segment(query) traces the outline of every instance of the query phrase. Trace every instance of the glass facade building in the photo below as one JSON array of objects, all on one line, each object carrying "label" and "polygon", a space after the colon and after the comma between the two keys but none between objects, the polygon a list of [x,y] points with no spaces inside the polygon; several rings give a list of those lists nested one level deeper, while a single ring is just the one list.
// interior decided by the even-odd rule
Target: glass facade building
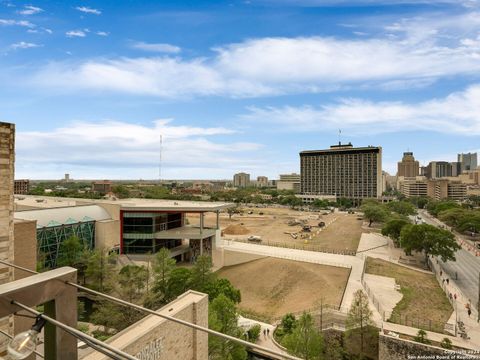
[{"label": "glass facade building", "polygon": [[180,246],[182,243],[181,239],[160,239],[156,238],[156,233],[176,228],[183,226],[184,220],[184,214],[180,213],[150,212],[145,212],[121,211],[122,243],[122,253],[131,254],[138,254],[155,253],[164,247],[170,249]]}]

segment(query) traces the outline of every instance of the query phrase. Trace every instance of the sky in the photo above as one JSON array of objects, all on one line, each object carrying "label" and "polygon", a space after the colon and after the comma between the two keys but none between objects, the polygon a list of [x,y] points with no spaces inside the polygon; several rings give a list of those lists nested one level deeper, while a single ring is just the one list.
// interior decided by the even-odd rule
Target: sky
[{"label": "sky", "polygon": [[61,179],[68,172],[73,179],[229,179],[237,172],[246,171],[254,178],[264,175],[275,180],[282,173],[299,172],[299,151],[325,149],[339,141],[352,142],[354,146],[382,146],[384,169],[393,175],[404,151],[412,151],[422,165],[435,160],[455,161],[457,153],[478,151],[480,135],[480,0],[334,0],[128,1],[26,1],[0,0],[0,121],[16,123],[16,178]]}]

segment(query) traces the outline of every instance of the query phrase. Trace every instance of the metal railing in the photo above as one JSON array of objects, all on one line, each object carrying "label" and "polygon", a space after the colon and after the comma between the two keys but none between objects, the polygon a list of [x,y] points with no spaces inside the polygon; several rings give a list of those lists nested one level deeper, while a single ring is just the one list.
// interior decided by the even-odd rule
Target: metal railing
[{"label": "metal railing", "polygon": [[[136,304],[131,303],[126,301],[91,289],[68,281],[64,284],[71,286],[88,293],[95,295],[124,306],[132,308],[147,314],[157,316],[166,320],[186,326],[196,330],[204,332],[210,335],[216,336],[228,341],[231,341],[244,346],[247,348],[251,348],[286,359],[293,360],[302,360],[297,357],[288,354],[284,354],[266,347],[262,346],[213,330],[201,326],[175,317],[163,314]],[[8,266],[33,274],[39,274],[38,272],[13,264],[3,260],[0,260],[1,264]],[[102,343],[106,349],[107,348],[106,344]],[[22,304],[16,304],[21,307]],[[30,309],[31,312],[36,310]]]},{"label": "metal railing", "polygon": [[225,238],[224,236],[223,240],[233,241],[238,242],[259,245],[275,247],[292,249],[309,251],[325,253],[341,255],[354,256],[358,253],[354,250],[350,250],[346,249],[344,250],[340,249],[336,249],[324,247],[318,245],[310,244],[303,244],[283,242],[271,241],[266,241],[254,242],[247,239],[233,238]]}]

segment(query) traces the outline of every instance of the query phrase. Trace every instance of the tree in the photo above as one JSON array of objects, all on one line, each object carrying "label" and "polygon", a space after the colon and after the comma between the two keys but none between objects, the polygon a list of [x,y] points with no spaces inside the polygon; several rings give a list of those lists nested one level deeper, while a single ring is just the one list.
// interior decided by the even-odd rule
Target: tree
[{"label": "tree", "polygon": [[420,329],[417,333],[417,334],[414,339],[417,343],[418,342],[425,344],[430,344],[430,340],[427,338],[427,334],[424,330]]},{"label": "tree", "polygon": [[160,294],[163,298],[167,299],[171,296],[168,293],[168,281],[172,271],[175,267],[176,261],[170,257],[170,253],[169,249],[165,248],[161,248],[155,255],[152,266],[153,270],[154,282],[153,291]]},{"label": "tree", "polygon": [[[235,304],[223,294],[221,294],[211,302],[209,308],[209,328],[218,331],[222,333],[240,338],[244,333],[238,325],[238,316],[236,310]],[[215,336],[209,335],[208,343],[209,345],[209,359],[216,360],[243,360],[247,359],[247,352],[243,346],[229,340],[226,340]]]},{"label": "tree", "polygon": [[80,240],[77,236],[72,236],[62,241],[59,247],[57,261],[57,267],[65,266],[76,267],[80,260],[84,251],[84,247]]},{"label": "tree", "polygon": [[112,187],[112,191],[118,198],[122,199],[129,198],[130,196],[130,192],[126,186],[122,185],[117,185]]},{"label": "tree", "polygon": [[256,324],[250,328],[247,332],[248,336],[248,341],[253,342],[251,343],[256,343],[260,336],[261,330],[261,326],[260,324]]},{"label": "tree", "polygon": [[369,227],[371,227],[372,223],[375,222],[382,222],[386,219],[388,214],[384,207],[380,204],[367,203],[361,206],[361,208],[364,214],[364,217],[369,220]]},{"label": "tree", "polygon": [[235,207],[231,207],[227,209],[227,212],[229,216],[229,220],[231,220],[231,219],[234,214],[238,214],[239,212],[239,208],[237,204]]},{"label": "tree", "polygon": [[224,278],[216,279],[206,285],[204,289],[209,296],[209,300],[211,301],[221,294],[225,295],[228,298],[236,304],[240,303],[241,299],[241,295],[240,290],[234,287],[229,280]]},{"label": "tree", "polygon": [[213,266],[211,257],[204,255],[198,257],[196,262],[192,270],[192,289],[204,292],[208,285],[215,279],[215,275],[212,271]]},{"label": "tree", "polygon": [[424,252],[426,266],[428,266],[428,255],[440,256],[443,261],[455,260],[455,252],[460,249],[460,245],[457,244],[454,234],[446,230],[438,228],[432,225],[426,224],[414,225],[410,224],[403,227],[400,237],[400,244],[407,254],[409,254],[413,251]]},{"label": "tree", "polygon": [[444,201],[433,202],[433,201],[428,203],[427,208],[430,213],[435,216],[436,216],[441,212],[449,209],[456,208],[461,208],[460,204],[454,201],[450,200],[442,200]]},{"label": "tree", "polygon": [[419,197],[411,197],[407,199],[406,200],[410,202],[414,205],[419,209],[424,209],[430,201],[431,200],[427,197],[423,196]]},{"label": "tree", "polygon": [[417,212],[414,205],[409,202],[405,201],[395,201],[388,203],[387,206],[391,211],[398,213],[398,214],[407,216],[408,215],[413,215],[417,213]]},{"label": "tree", "polygon": [[127,265],[122,267],[118,275],[118,283],[120,286],[122,298],[126,298],[130,303],[136,303],[141,298],[145,295],[144,290],[146,285],[147,271],[145,266]]},{"label": "tree", "polygon": [[192,272],[189,268],[178,267],[173,269],[170,273],[167,284],[167,293],[171,297],[168,300],[172,299],[180,295],[189,289],[190,287]]},{"label": "tree", "polygon": [[388,236],[394,240],[395,244],[398,244],[398,239],[399,241],[401,231],[404,226],[409,224],[409,221],[405,219],[399,218],[397,219],[392,219],[385,223],[381,231],[382,235],[387,236]]},{"label": "tree", "polygon": [[282,345],[286,347],[289,353],[300,357],[306,360],[317,359],[321,359],[323,350],[323,338],[320,332],[315,328],[312,316],[304,312],[297,322],[293,330],[290,334],[285,335],[282,341]]},{"label": "tree", "polygon": [[295,317],[292,313],[286,313],[288,314],[284,315],[281,321],[281,326],[285,334],[290,333],[291,333],[296,324],[297,321]]},{"label": "tree", "polygon": [[451,209],[444,210],[438,213],[438,218],[443,222],[444,222],[450,226],[455,227],[457,227],[462,220],[467,216],[468,212],[468,210],[461,208],[449,208]]},{"label": "tree", "polygon": [[109,292],[113,285],[115,262],[116,254],[107,255],[104,250],[95,250],[91,253],[90,251],[86,264],[85,274],[87,278],[87,282],[88,286],[95,290],[102,292]]},{"label": "tree", "polygon": [[441,342],[441,344],[440,344],[442,348],[447,349],[451,349],[453,348],[452,343],[450,339],[445,337]]},{"label": "tree", "polygon": [[370,330],[370,325],[371,327],[373,323],[372,318],[372,313],[370,309],[369,310],[368,298],[364,292],[360,289],[355,292],[352,304],[348,312],[346,323],[347,329],[346,337],[351,339],[357,334],[359,335],[360,355],[363,356],[366,344],[365,339],[366,341],[367,334]]}]

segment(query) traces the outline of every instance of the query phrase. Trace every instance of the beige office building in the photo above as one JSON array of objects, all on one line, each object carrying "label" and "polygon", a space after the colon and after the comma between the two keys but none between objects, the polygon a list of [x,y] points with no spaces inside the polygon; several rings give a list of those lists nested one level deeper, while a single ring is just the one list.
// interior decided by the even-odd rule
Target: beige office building
[{"label": "beige office building", "polygon": [[397,176],[402,177],[410,178],[414,178],[419,175],[419,162],[415,160],[414,155],[413,157],[413,152],[404,152],[403,155],[402,161],[398,162],[398,165]]},{"label": "beige office building", "polygon": [[373,146],[354,148],[350,142],[346,145],[339,144],[330,147],[330,149],[322,150],[304,151],[300,153],[301,175],[301,193],[308,195],[312,194],[319,195],[333,195],[339,198],[343,197],[351,199],[378,198],[382,195],[383,188],[382,183],[382,148]]},{"label": "beige office building", "polygon": [[234,187],[240,187],[240,188],[244,187],[248,187],[250,184],[250,174],[245,173],[241,172],[234,175],[233,179],[233,183]]},{"label": "beige office building", "polygon": [[[14,171],[14,154],[15,126],[12,124],[0,122],[0,222],[0,259],[13,262],[14,256],[14,248],[13,203]],[[0,265],[0,284],[4,284],[13,280],[14,273],[11,268]],[[11,317],[0,318],[0,330],[10,333],[13,333],[13,323]],[[0,354],[3,354],[6,349],[7,337],[0,336]]]},{"label": "beige office building", "polygon": [[276,183],[277,190],[292,190],[296,193],[300,193],[300,186],[301,178],[300,174],[294,173],[290,173],[292,174],[280,174],[279,179]]},{"label": "beige office building", "polygon": [[257,177],[256,186],[259,187],[268,187],[269,184],[268,177],[264,176],[259,176]]},{"label": "beige office building", "polygon": [[399,178],[399,191],[408,198],[413,197],[429,197],[437,200],[448,199],[461,201],[465,199],[467,195],[467,185],[455,178],[427,179],[424,177],[418,177],[414,178]]}]

